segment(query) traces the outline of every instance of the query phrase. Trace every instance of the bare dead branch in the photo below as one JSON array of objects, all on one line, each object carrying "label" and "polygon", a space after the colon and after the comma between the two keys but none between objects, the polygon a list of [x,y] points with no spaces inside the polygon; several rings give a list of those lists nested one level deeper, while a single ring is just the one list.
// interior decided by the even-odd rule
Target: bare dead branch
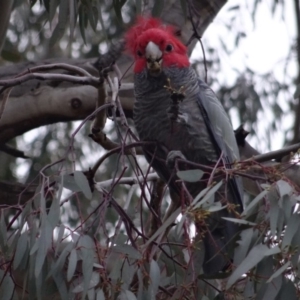
[{"label": "bare dead branch", "polygon": [[288,155],[292,154],[300,149],[300,143],[299,143],[274,151],[268,152],[268,153],[256,155],[251,158],[247,159],[249,160],[253,160],[257,162],[265,162],[269,161],[273,159],[280,159],[285,156]]},{"label": "bare dead branch", "polygon": [[37,72],[53,70],[62,69],[76,74],[82,76],[91,77],[92,75],[88,72],[82,68],[72,65],[65,63],[56,63],[52,64],[49,64],[41,65],[34,67],[29,68],[16,76],[16,77],[20,77],[24,75],[29,73],[33,73]]},{"label": "bare dead branch", "polygon": [[153,142],[135,142],[133,143],[122,146],[119,146],[111,150],[106,153],[96,162],[91,171],[92,171],[94,175],[104,161],[110,156],[117,153],[123,149],[125,150],[125,154],[127,155],[131,155],[130,148],[136,147],[140,148],[141,146],[146,144],[151,145],[153,145]]},{"label": "bare dead branch", "polygon": [[116,148],[120,145],[110,140],[106,135],[106,134],[101,131],[99,132],[93,133],[89,135],[92,139],[106,150],[111,150]]},{"label": "bare dead branch", "polygon": [[28,187],[26,185],[16,182],[14,182],[0,181],[0,206],[8,206],[21,205],[25,203],[33,197],[35,193],[35,191],[37,187],[36,185],[32,185]]},{"label": "bare dead branch", "polygon": [[26,81],[35,79],[42,80],[63,81],[65,81],[73,83],[85,85],[89,85],[97,87],[99,83],[99,79],[93,76],[86,77],[88,76],[81,77],[63,74],[37,73],[30,73],[11,79],[0,80],[0,86],[7,87],[13,87],[13,86],[21,84]]},{"label": "bare dead branch", "polygon": [[6,144],[2,145],[0,145],[0,151],[4,152],[14,157],[24,158],[25,159],[29,158],[30,157],[26,156],[24,152],[14,148]]}]

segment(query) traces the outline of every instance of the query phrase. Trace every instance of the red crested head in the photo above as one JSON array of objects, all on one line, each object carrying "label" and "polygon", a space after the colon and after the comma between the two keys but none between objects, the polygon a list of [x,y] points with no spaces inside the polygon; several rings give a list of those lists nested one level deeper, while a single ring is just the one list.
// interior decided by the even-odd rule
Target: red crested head
[{"label": "red crested head", "polygon": [[125,37],[127,50],[135,57],[135,63],[134,72],[138,73],[142,71],[147,67],[151,73],[156,74],[164,67],[171,67],[171,66],[180,68],[190,66],[187,51],[187,47],[175,36],[175,29],[171,26],[162,24],[160,20],[153,18],[147,18],[139,17],[135,25],[127,32]]}]

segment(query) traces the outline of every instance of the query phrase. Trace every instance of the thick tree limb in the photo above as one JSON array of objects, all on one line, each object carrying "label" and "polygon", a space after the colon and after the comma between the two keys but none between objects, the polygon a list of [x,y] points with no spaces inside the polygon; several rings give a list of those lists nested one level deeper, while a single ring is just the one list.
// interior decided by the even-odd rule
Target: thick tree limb
[{"label": "thick tree limb", "polygon": [[[74,84],[53,80],[41,82],[37,80],[31,80],[18,85],[11,92],[11,97],[8,101],[9,113],[6,111],[6,118],[11,118],[14,109],[18,115],[15,122],[9,122],[10,130],[8,130],[7,122],[0,123],[0,143],[4,143],[20,134],[37,127],[58,122],[84,119],[91,111],[91,94],[95,100],[97,96],[96,92],[86,93],[88,87],[79,87],[85,91],[79,93],[82,106],[76,113],[68,105],[65,100],[63,106],[64,110],[60,110],[59,116],[55,111],[53,114],[53,105],[60,101],[55,102],[54,97],[48,94],[55,95],[60,99],[73,99],[75,94]],[[98,76],[98,71],[93,67],[96,59],[53,59],[36,62],[29,62],[1,67],[0,70],[0,80],[6,78],[11,78],[25,70],[40,65],[58,63],[67,63],[84,69],[89,72],[92,76]],[[192,10],[193,23],[197,25],[197,31],[199,35],[202,35],[209,24],[214,18],[222,7],[227,2],[224,0],[215,0],[211,1],[203,0],[191,0]],[[184,42],[188,41],[193,33],[191,20],[186,16],[183,13],[180,1],[173,1],[164,1],[164,8],[162,12],[161,17],[166,23],[170,23],[181,30],[181,37]],[[124,54],[116,61],[122,74],[130,67],[132,60]],[[27,117],[28,108],[35,108],[41,109],[43,116],[40,118],[36,117],[33,121]],[[128,97],[124,100],[120,94],[123,109],[126,115],[130,115],[131,111],[125,108],[133,106],[133,97]],[[128,72],[121,82],[132,81],[132,72]],[[43,104],[38,101],[38,107],[36,107],[37,94],[39,94],[39,99],[53,100],[47,101]],[[153,8],[154,1],[148,1],[148,12]],[[196,39],[189,47],[191,52],[196,42]],[[30,110],[29,112],[32,118],[34,114]],[[24,122],[24,126],[21,126],[20,121]],[[48,89],[42,89],[44,85]],[[55,91],[58,87],[59,92]],[[63,92],[62,88],[66,88]],[[124,108],[123,104],[127,105]],[[50,87],[56,89],[49,89]]]},{"label": "thick tree limb", "polygon": [[58,122],[64,122],[74,120],[79,120],[83,119],[93,111],[95,107],[95,97],[97,97],[97,91],[94,87],[88,86],[80,86],[68,88],[52,88],[44,86],[22,97],[18,97],[10,98],[6,105],[2,118],[0,121],[0,144],[5,143],[11,139],[32,129],[45,125],[52,124]]},{"label": "thick tree limb", "polygon": [[[45,125],[61,122],[65,122],[77,120],[81,120],[85,118],[94,111],[96,105],[95,100],[97,97],[97,89],[91,86],[75,86],[67,88],[53,88],[49,86],[43,86],[28,93],[22,97],[10,97],[6,104],[4,113],[0,121],[0,144],[4,144],[11,139],[32,129]],[[120,95],[125,95],[121,98],[122,106],[126,108],[125,111],[132,113],[133,101],[129,96],[133,94],[133,86],[129,84],[123,84],[121,88]]]},{"label": "thick tree limb", "polygon": [[6,181],[0,181],[0,206],[6,205],[8,206],[21,205],[25,203],[33,197],[35,193],[35,191],[37,187],[36,185],[32,185],[26,188],[26,185],[19,183],[14,182],[14,183]]},{"label": "thick tree limb", "polygon": [[14,148],[9,145],[5,145],[7,144],[3,145],[0,145],[0,151],[1,151],[10,155],[14,157],[23,158],[28,158],[30,157],[26,156],[24,152]]}]

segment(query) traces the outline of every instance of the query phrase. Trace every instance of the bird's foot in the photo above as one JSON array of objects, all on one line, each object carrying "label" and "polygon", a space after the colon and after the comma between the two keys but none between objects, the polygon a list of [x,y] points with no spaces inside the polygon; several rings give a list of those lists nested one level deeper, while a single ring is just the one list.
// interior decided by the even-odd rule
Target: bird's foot
[{"label": "bird's foot", "polygon": [[181,151],[177,150],[172,150],[174,151],[170,151],[167,156],[166,161],[167,166],[171,169],[174,169],[175,167],[176,159],[181,159],[186,160],[185,156],[183,155]]},{"label": "bird's foot", "polygon": [[182,86],[177,90],[171,85],[171,81],[168,77],[167,79],[167,85],[164,86],[164,88],[168,90],[170,92],[171,96],[171,98],[174,104],[179,104],[177,103],[182,102],[185,97],[184,90],[185,92],[185,90],[184,86]]},{"label": "bird's foot", "polygon": [[170,79],[168,77],[167,81],[167,85],[164,86],[170,93],[171,94],[170,99],[171,97],[171,101],[170,105],[167,110],[167,114],[169,119],[174,122],[175,121],[179,123],[182,123],[181,116],[179,108],[180,101],[181,103],[185,97],[184,92],[184,88],[183,86],[178,89],[180,90],[177,90],[173,87],[172,87]]}]

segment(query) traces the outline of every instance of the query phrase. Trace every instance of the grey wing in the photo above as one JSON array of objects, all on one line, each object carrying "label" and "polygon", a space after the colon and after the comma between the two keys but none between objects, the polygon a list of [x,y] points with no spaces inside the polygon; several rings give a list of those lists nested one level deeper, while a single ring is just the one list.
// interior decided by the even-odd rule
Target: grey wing
[{"label": "grey wing", "polygon": [[[230,169],[230,164],[239,159],[239,152],[233,129],[229,118],[222,105],[214,93],[203,81],[199,80],[199,92],[198,103],[206,125],[218,154],[218,155],[222,155],[224,164]],[[235,177],[228,183],[235,198],[234,201],[240,205],[241,211],[243,206],[243,190],[242,183],[240,178]]]}]

